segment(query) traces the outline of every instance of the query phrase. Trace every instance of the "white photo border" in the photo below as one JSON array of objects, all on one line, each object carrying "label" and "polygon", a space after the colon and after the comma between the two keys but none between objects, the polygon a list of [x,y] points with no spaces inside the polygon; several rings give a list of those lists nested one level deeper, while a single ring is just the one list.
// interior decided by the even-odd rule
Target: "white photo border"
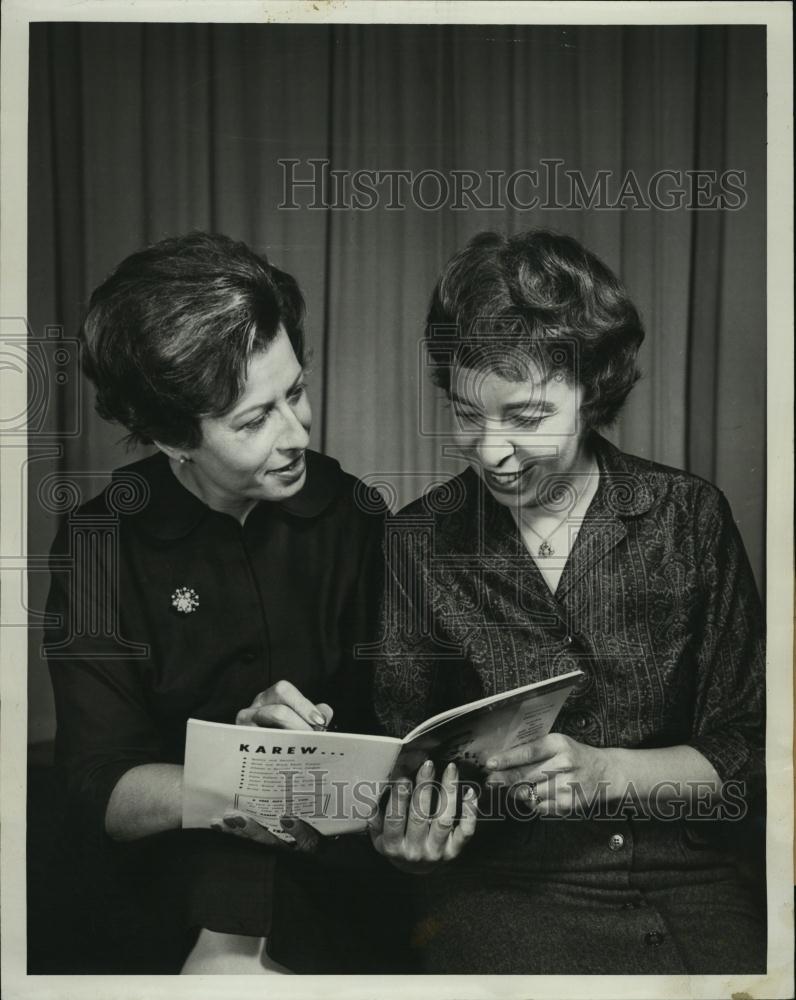
[{"label": "white photo border", "polygon": [[[767,667],[768,783],[767,862],[769,935],[768,972],[765,976],[531,976],[277,977],[79,976],[26,975],[25,826],[27,727],[26,630],[4,626],[25,616],[25,591],[2,588],[0,608],[0,644],[2,692],[0,783],[2,790],[2,959],[4,996],[12,1000],[26,997],[111,1000],[158,998],[260,997],[265,989],[272,998],[359,997],[511,998],[515,997],[572,998],[712,998],[738,995],[765,1000],[793,996],[794,768],[793,745],[793,227],[792,8],[789,3],[533,2],[437,2],[433,0],[146,0],[85,0],[81,3],[3,0],[0,111],[0,319],[27,315],[27,130],[28,24],[34,21],[219,22],[373,23],[660,24],[765,24],[767,28],[768,117],[767,212],[767,428],[767,572],[768,648]],[[18,484],[26,456],[25,442],[0,439],[0,510],[0,553],[19,553],[24,559],[26,512]],[[6,390],[19,393],[19,380],[6,383]]]}]

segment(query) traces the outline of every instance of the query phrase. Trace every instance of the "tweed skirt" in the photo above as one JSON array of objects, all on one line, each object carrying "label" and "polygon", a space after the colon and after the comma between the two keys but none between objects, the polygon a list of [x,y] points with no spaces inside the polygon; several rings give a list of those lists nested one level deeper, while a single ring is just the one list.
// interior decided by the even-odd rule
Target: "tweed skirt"
[{"label": "tweed skirt", "polygon": [[715,824],[659,823],[647,820],[538,821],[521,824],[499,824],[472,852],[427,878],[419,878],[411,948],[421,973],[522,974],[738,974],[766,971],[766,925],[762,896],[763,882],[744,877]]}]

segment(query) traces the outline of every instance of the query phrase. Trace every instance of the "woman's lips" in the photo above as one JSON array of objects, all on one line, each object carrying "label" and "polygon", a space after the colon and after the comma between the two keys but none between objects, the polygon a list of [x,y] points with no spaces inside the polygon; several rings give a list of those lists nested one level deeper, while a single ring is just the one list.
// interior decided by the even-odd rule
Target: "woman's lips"
[{"label": "woman's lips", "polygon": [[303,451],[290,463],[277,469],[269,470],[268,474],[286,482],[292,482],[299,478],[304,472],[305,468],[305,455]]},{"label": "woman's lips", "polygon": [[491,470],[483,469],[483,475],[488,485],[493,489],[499,492],[510,493],[515,493],[522,488],[524,482],[532,471],[535,466],[527,466],[522,469],[509,473],[499,473]]}]

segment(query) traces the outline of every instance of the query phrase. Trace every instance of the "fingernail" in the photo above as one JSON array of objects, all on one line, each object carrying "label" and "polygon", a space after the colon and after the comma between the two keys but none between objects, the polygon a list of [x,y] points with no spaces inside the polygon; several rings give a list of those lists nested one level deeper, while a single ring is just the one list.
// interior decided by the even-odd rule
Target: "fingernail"
[{"label": "fingernail", "polygon": [[498,766],[498,758],[493,757],[486,760],[486,767],[490,769],[496,769]]},{"label": "fingernail", "polygon": [[468,786],[464,793],[463,798],[464,800],[469,801],[473,800],[476,794],[475,790],[472,786]]},{"label": "fingernail", "polygon": [[434,772],[434,765],[432,760],[426,760],[421,769],[423,775],[427,776]]},{"label": "fingernail", "polygon": [[450,762],[445,769],[445,776],[450,778],[456,775],[457,770],[455,762]]},{"label": "fingernail", "polygon": [[223,817],[223,824],[230,828],[234,828],[238,826],[237,817]]},{"label": "fingernail", "polygon": [[311,720],[314,724],[318,725],[325,726],[326,722],[325,718],[320,712],[316,711],[311,713]]}]

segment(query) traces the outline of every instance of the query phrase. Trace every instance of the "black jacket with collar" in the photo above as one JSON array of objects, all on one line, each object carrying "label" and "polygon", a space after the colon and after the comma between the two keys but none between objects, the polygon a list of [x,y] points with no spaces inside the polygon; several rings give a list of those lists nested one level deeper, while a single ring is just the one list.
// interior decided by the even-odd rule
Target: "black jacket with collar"
[{"label": "black jacket with collar", "polygon": [[[306,486],[294,497],[280,504],[259,502],[242,525],[233,517],[211,510],[178,482],[161,453],[117,470],[105,491],[67,516],[53,544],[45,648],[54,689],[57,719],[56,758],[67,783],[72,828],[80,842],[85,864],[125,854],[104,833],[105,812],[112,789],[128,768],[152,762],[182,763],[188,717],[228,723],[264,689],[281,678],[290,680],[313,702],[327,701],[335,710],[335,726],[342,730],[373,731],[369,663],[356,660],[353,646],[373,640],[382,577],[383,501],[329,458],[308,451]],[[199,899],[189,921],[229,932],[267,933],[271,860],[269,851],[209,832],[194,836],[177,834],[176,854],[186,855],[188,841],[202,841],[215,860],[199,863]]]}]

